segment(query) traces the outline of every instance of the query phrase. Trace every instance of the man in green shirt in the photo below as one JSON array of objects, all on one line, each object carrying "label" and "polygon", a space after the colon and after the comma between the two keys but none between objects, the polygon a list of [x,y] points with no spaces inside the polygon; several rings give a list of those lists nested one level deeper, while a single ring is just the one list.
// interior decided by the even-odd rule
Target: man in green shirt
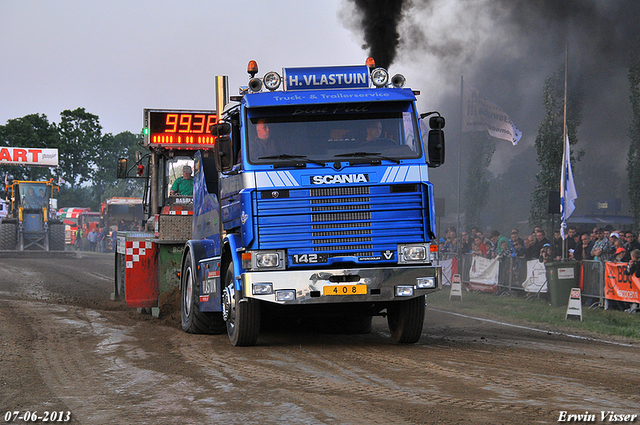
[{"label": "man in green shirt", "polygon": [[193,186],[192,169],[189,165],[185,165],[182,170],[183,175],[175,180],[170,190],[170,195],[179,196],[193,196]]}]

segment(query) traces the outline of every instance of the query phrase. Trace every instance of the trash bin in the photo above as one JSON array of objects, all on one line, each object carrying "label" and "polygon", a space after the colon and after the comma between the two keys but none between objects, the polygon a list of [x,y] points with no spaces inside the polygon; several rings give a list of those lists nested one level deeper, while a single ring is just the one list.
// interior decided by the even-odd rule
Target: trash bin
[{"label": "trash bin", "polygon": [[576,261],[567,261],[563,262],[549,262],[545,264],[547,278],[549,298],[552,306],[557,307],[567,306],[570,294],[572,288],[579,287],[580,277],[580,262]]}]

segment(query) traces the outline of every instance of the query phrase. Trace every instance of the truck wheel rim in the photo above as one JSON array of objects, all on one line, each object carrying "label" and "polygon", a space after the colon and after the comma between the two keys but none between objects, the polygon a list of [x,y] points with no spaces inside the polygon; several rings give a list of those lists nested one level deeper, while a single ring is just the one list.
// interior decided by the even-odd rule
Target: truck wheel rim
[{"label": "truck wheel rim", "polygon": [[189,313],[190,315],[192,304],[192,298],[193,288],[191,276],[191,269],[189,266],[186,271],[185,280],[186,278],[186,286],[184,295],[184,299],[185,311],[188,317]]},{"label": "truck wheel rim", "polygon": [[222,305],[223,311],[223,318],[227,323],[227,324],[233,328],[235,325],[235,292],[233,286],[227,286],[223,293],[223,301]]}]

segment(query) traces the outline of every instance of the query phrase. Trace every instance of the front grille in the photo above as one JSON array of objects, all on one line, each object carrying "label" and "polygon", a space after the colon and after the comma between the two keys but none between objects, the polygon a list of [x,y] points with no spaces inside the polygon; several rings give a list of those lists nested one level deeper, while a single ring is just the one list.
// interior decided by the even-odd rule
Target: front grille
[{"label": "front grille", "polygon": [[[374,245],[342,245],[338,248],[342,251],[348,252],[361,249],[372,249]],[[317,252],[336,251],[335,247],[328,246],[324,246],[322,247],[313,247],[313,252]],[[348,255],[353,255],[349,253]]]},{"label": "front grille", "polygon": [[344,230],[340,231],[335,231],[317,232],[313,232],[312,235],[314,237],[324,237],[333,236],[356,235],[369,235],[373,232],[370,230]]},{"label": "front grille", "polygon": [[361,237],[357,238],[344,238],[322,239],[314,239],[312,244],[318,244],[322,245],[329,244],[343,244],[348,243],[367,242],[371,242],[373,238],[369,237]]},{"label": "front grille", "polygon": [[340,196],[344,196],[365,195],[370,193],[370,188],[365,186],[357,186],[353,187],[334,187],[324,188],[310,189],[310,197],[323,197]]},{"label": "front grille", "polygon": [[[312,227],[313,230],[330,229],[344,228],[347,224],[337,223],[330,223],[326,224],[313,224]],[[348,227],[352,228],[363,227],[370,227],[370,223],[348,223]]]},{"label": "front grille", "polygon": [[[371,214],[368,212],[357,212],[353,213],[336,213],[318,214],[312,215],[312,222],[320,222],[329,221],[333,222],[338,221],[348,221],[367,220],[371,220]],[[347,227],[346,225],[342,227]]]},{"label": "front grille", "polygon": [[[290,189],[286,198],[272,198],[257,191],[256,195],[258,232],[257,239],[259,249],[287,249],[289,256],[313,252],[327,254],[328,258],[343,258],[347,261],[360,261],[359,258],[368,257],[370,265],[372,257],[382,257],[382,253],[395,252],[399,243],[423,242],[428,239],[425,234],[425,222],[428,218],[427,212],[422,209],[424,185],[404,185],[401,190],[393,190],[391,186],[328,187],[305,189]],[[390,261],[397,261],[394,256]]]},{"label": "front grille", "polygon": [[351,202],[364,203],[370,202],[370,197],[360,197],[358,198],[333,198],[315,199],[311,199],[311,204],[321,204],[342,203],[347,203]]}]

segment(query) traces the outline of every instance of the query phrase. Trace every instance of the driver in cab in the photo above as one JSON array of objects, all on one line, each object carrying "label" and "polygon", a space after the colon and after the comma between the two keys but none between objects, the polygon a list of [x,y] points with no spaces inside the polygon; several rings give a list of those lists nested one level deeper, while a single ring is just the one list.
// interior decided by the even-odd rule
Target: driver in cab
[{"label": "driver in cab", "polygon": [[194,182],[192,176],[192,169],[189,165],[185,165],[182,170],[182,176],[177,178],[172,185],[170,191],[170,196],[193,196],[193,188]]},{"label": "driver in cab", "polygon": [[368,123],[366,131],[366,141],[370,141],[375,140],[380,138],[382,134],[382,123],[379,121],[373,121]]},{"label": "driver in cab", "polygon": [[41,205],[41,201],[37,194],[35,192],[34,188],[30,186],[28,189],[24,199],[25,207],[30,208],[39,208]]},{"label": "driver in cab", "polygon": [[250,149],[251,149],[251,158],[255,160],[264,157],[271,155],[273,151],[272,143],[269,124],[266,123],[264,119],[260,119],[256,125],[256,138],[254,139]]}]

